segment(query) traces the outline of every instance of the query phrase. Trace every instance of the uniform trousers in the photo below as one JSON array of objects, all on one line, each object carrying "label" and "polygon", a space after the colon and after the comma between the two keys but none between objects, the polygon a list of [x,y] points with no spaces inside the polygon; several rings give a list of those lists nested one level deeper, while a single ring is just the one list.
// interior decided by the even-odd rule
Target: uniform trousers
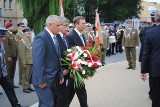
[{"label": "uniform trousers", "polygon": [[136,48],[134,47],[125,47],[126,56],[128,63],[129,67],[131,67],[135,68],[136,66]]},{"label": "uniform trousers", "polygon": [[16,98],[15,92],[13,86],[13,84],[10,80],[8,76],[4,76],[6,77],[1,77],[0,80],[0,84],[4,90],[12,106],[13,107],[21,107],[20,103],[19,105],[18,103],[17,96]]}]

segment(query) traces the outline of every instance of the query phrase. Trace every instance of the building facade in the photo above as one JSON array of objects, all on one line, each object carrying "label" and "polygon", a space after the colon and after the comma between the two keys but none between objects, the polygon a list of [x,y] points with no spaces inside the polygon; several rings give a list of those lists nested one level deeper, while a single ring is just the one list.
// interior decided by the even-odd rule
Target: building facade
[{"label": "building facade", "polygon": [[18,3],[16,3],[16,0],[0,0],[0,26],[3,27],[4,27],[7,22],[10,21],[13,23],[13,26],[15,30],[17,27],[17,23],[21,22],[23,19],[23,13],[22,9]]}]

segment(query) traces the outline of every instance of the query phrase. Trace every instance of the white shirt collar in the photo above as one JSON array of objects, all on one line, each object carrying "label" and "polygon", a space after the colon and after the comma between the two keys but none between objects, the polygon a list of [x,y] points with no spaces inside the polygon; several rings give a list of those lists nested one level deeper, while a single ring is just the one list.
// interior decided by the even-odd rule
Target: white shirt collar
[{"label": "white shirt collar", "polygon": [[11,34],[14,34],[10,31],[7,31]]},{"label": "white shirt collar", "polygon": [[62,39],[64,36],[61,32],[60,32],[59,33]]},{"label": "white shirt collar", "polygon": [[45,29],[46,29],[52,38],[54,37],[53,33],[46,27]]},{"label": "white shirt collar", "polygon": [[79,36],[83,34],[81,33],[76,29],[78,28],[73,29],[78,33]]}]

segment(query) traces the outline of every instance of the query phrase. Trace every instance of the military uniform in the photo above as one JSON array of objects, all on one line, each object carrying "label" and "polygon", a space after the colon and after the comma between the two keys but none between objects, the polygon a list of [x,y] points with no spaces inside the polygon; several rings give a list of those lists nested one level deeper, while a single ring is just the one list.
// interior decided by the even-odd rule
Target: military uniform
[{"label": "military uniform", "polygon": [[23,89],[27,89],[31,88],[31,84],[30,86],[29,82],[31,75],[32,67],[33,63],[32,58],[32,45],[30,40],[28,39],[30,38],[24,37],[19,41],[19,59],[22,65],[20,66],[26,65],[26,68],[23,67],[22,74],[22,83]]},{"label": "military uniform", "polygon": [[126,56],[130,69],[131,68],[135,69],[136,65],[136,46],[139,46],[139,42],[138,31],[136,29],[132,28],[133,29],[127,29],[125,30],[123,39],[122,44],[125,48]]},{"label": "military uniform", "polygon": [[[17,43],[17,45],[19,45],[19,41],[23,38],[23,33],[20,29],[16,34],[15,36]],[[20,61],[19,62],[19,83],[22,84],[22,71],[23,69],[21,65],[22,65]],[[19,55],[19,47],[18,49],[18,57]]]},{"label": "military uniform", "polygon": [[103,66],[105,63],[105,59],[107,48],[109,48],[109,31],[102,31],[103,43],[102,49],[101,49],[103,53],[102,57],[102,61],[101,59]]},{"label": "military uniform", "polygon": [[[15,37],[13,33],[9,31],[7,31],[6,34],[4,43],[5,55],[6,61],[6,65],[8,73],[8,75],[12,82],[14,82],[14,78],[16,66],[17,56],[18,58],[17,47],[17,43]],[[8,61],[7,58],[10,57],[12,58],[12,61]]]},{"label": "military uniform", "polygon": [[95,37],[94,32],[90,31],[91,32],[86,31],[84,32],[83,33],[86,38],[86,42],[87,44],[90,43],[94,44],[95,42]]}]

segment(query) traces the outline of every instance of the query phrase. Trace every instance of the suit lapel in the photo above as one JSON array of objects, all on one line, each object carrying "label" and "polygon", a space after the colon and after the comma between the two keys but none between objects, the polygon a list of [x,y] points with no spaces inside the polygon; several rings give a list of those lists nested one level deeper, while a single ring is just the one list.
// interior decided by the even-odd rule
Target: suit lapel
[{"label": "suit lapel", "polygon": [[[83,46],[83,44],[80,37],[79,37],[78,33],[74,30],[73,29],[74,36],[75,34],[75,39],[78,43],[79,44],[81,45],[79,46]],[[83,36],[84,36],[84,35],[83,34]]]},{"label": "suit lapel", "polygon": [[59,43],[61,50],[63,47],[66,51],[67,49],[67,48],[60,34],[57,35],[57,36]]},{"label": "suit lapel", "polygon": [[53,39],[52,39],[50,34],[49,34],[47,30],[45,30],[46,33],[44,34],[47,34],[47,38],[49,39],[49,43],[50,42],[53,49],[57,56],[58,57],[59,57],[56,51],[56,48],[54,42],[53,44]]}]

